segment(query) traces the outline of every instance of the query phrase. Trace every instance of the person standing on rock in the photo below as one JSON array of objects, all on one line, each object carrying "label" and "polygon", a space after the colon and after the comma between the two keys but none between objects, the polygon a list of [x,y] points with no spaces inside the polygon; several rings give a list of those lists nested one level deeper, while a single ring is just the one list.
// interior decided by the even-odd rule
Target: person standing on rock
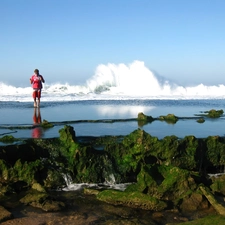
[{"label": "person standing on rock", "polygon": [[30,79],[30,83],[32,84],[33,92],[32,97],[33,95],[34,103],[34,107],[40,107],[40,102],[42,86],[42,83],[45,83],[45,81],[42,75],[39,74],[39,70],[35,68],[34,73]]}]

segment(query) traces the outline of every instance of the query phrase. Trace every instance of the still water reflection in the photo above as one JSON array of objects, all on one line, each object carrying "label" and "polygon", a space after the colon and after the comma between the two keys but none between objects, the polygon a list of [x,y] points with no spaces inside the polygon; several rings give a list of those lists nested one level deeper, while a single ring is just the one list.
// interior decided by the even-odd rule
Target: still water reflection
[{"label": "still water reflection", "polygon": [[[225,101],[219,100],[187,100],[155,100],[105,101],[94,100],[90,101],[84,101],[62,102],[42,102],[41,109],[35,111],[31,103],[9,103],[0,109],[0,126],[7,124],[7,125],[24,124],[32,125],[35,117],[38,120],[43,119],[53,123],[58,122],[70,121],[72,122],[68,123],[73,126],[76,132],[76,135],[81,136],[91,135],[95,136],[106,135],[126,135],[138,128],[142,129],[154,136],[162,138],[168,135],[175,135],[181,138],[188,135],[193,135],[197,137],[205,137],[211,135],[217,135],[224,136],[225,134],[223,128],[225,124],[225,120],[224,117],[211,120],[207,120],[202,124],[197,123],[196,119],[188,120],[180,120],[175,124],[169,124],[165,122],[157,121],[143,125],[136,123],[138,121],[106,123],[93,123],[87,122],[81,123],[77,123],[71,121],[83,120],[125,119],[132,118],[137,118],[138,113],[142,112],[146,115],[156,118],[162,115],[166,115],[171,113],[177,116],[181,117],[185,116],[192,117],[202,112],[212,109],[225,109]],[[63,122],[61,125],[56,125],[44,133],[44,138],[53,137],[58,137],[59,135],[58,130],[64,126]],[[17,130],[15,137],[39,137],[43,137],[42,131],[37,132],[37,134],[31,134],[29,130],[21,130]],[[33,117],[31,120],[31,113]],[[40,118],[38,119],[38,113]]]}]

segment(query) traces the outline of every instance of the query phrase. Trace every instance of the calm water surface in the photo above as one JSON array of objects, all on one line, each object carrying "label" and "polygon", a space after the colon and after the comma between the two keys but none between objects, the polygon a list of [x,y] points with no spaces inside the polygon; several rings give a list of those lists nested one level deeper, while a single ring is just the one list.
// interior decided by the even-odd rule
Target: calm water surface
[{"label": "calm water surface", "polygon": [[[208,119],[202,124],[196,122],[196,119],[184,119],[180,120],[175,124],[169,124],[158,120],[140,127],[136,121],[125,122],[103,123],[73,123],[72,121],[83,120],[118,119],[137,118],[138,113],[140,112],[153,117],[157,117],[171,113],[179,117],[194,117],[195,115],[211,109],[217,109],[215,110],[225,109],[225,100],[217,100],[117,100],[85,100],[65,102],[42,102],[41,107],[39,111],[33,108],[32,102],[0,102],[0,136],[12,132],[13,137],[26,138],[35,137],[35,129],[9,129],[13,126],[21,125],[26,126],[32,126],[36,117],[39,117],[53,123],[58,122],[71,121],[69,124],[74,127],[77,136],[91,136],[114,135],[126,135],[138,128],[142,129],[154,136],[162,138],[168,135],[175,135],[182,138],[187,135],[194,135],[197,137],[205,137],[211,135],[217,135],[224,136],[225,132],[223,129],[225,121],[224,117],[216,119]],[[61,125],[55,125],[53,128],[46,130],[39,129],[36,135],[38,137],[46,138],[59,136],[58,130],[64,126],[63,122]]]}]

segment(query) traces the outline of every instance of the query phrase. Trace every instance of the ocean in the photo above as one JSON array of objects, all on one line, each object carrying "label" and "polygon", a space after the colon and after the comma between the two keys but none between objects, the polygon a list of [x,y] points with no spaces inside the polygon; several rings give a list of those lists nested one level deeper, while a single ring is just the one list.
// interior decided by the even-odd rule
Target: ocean
[{"label": "ocean", "polygon": [[[211,135],[217,135],[224,136],[223,125],[224,127],[224,116],[217,119],[208,119],[202,124],[197,123],[195,119],[184,119],[180,120],[175,124],[169,124],[165,122],[157,121],[140,126],[137,121],[121,122],[100,122],[96,123],[90,122],[77,123],[78,120],[107,120],[137,118],[139,111],[149,116],[157,117],[171,113],[180,117],[192,117],[200,113],[213,109],[218,110],[225,110],[225,88],[224,84],[208,86],[201,84],[194,86],[181,86],[155,74],[145,67],[144,62],[136,61],[128,66],[121,64],[117,65],[111,64],[98,66],[93,77],[89,79],[82,85],[76,85],[57,83],[48,83],[48,78],[45,76],[46,82],[43,86],[40,110],[33,109],[32,90],[31,86],[18,87],[4,83],[0,81],[0,136],[11,133],[16,137],[24,138],[39,137],[45,138],[58,137],[58,130],[70,121],[69,124],[73,126],[77,136],[125,135],[139,128],[144,130],[154,136],[162,138],[168,135],[175,135],[181,138],[187,135],[194,135],[197,137],[205,137]],[[37,119],[46,120],[56,125],[50,129],[41,131],[39,135],[32,135],[34,129],[16,129],[17,125],[31,128]]]}]

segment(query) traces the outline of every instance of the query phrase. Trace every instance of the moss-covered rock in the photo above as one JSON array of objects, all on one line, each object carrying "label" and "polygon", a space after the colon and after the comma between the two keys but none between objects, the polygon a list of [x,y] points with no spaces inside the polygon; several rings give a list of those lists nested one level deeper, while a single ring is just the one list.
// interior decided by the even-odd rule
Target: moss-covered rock
[{"label": "moss-covered rock", "polygon": [[24,181],[27,183],[31,185],[31,184],[36,182],[36,181],[40,179],[37,177],[39,173],[37,173],[43,169],[43,165],[41,161],[39,160],[37,160],[33,162],[21,162],[21,160],[17,160],[17,161],[14,166],[11,170],[12,170],[12,176],[15,178],[13,179],[18,178],[16,179]]},{"label": "moss-covered rock", "polygon": [[50,128],[54,127],[54,125],[46,120],[43,120],[41,124],[42,127],[45,128]]},{"label": "moss-covered rock", "polygon": [[[197,188],[196,181],[195,183],[194,175],[190,172],[186,170],[181,169],[177,167],[169,166],[159,166],[152,171],[148,174],[148,175],[152,174],[151,178],[153,179],[148,178],[149,184],[149,185],[146,185],[145,189],[144,189],[147,194],[163,200],[171,201],[176,205],[179,203],[180,199],[181,199],[187,196]],[[142,170],[138,176],[138,179],[139,177],[137,184],[138,185],[143,183],[143,179],[139,179],[143,177],[146,180],[146,175],[141,177]],[[147,184],[146,181],[144,182]]]},{"label": "moss-covered rock", "polygon": [[210,118],[217,118],[223,115],[224,111],[222,109],[220,110],[211,109],[211,110],[204,112],[208,114],[206,115]]},{"label": "moss-covered rock", "polygon": [[138,117],[137,118],[138,122],[138,126],[141,127],[148,123],[150,123],[154,121],[155,120],[152,116],[148,116],[146,115],[142,112],[140,112],[139,114],[138,112]]},{"label": "moss-covered rock", "polygon": [[[1,196],[11,193],[18,193],[30,188],[36,190],[40,198],[36,200],[29,200],[27,204],[37,207],[41,207],[45,204],[49,206],[49,210],[53,210],[61,207],[61,203],[56,202],[47,195],[49,189],[63,187],[67,184],[65,177],[69,177],[71,182],[82,183],[101,183],[105,182],[109,184],[129,182],[134,182],[123,192],[106,192],[92,191],[98,198],[113,204],[119,204],[148,209],[157,210],[162,209],[167,206],[171,207],[175,207],[184,211],[192,210],[207,205],[203,201],[202,194],[197,191],[199,184],[203,183],[206,187],[210,185],[214,193],[225,194],[223,187],[224,183],[223,179],[215,181],[212,179],[206,182],[202,177],[208,170],[220,168],[225,162],[225,139],[222,137],[197,138],[193,136],[187,136],[181,139],[173,135],[160,139],[152,136],[141,129],[137,129],[124,137],[110,137],[92,138],[90,140],[81,141],[76,137],[73,127],[66,126],[59,131],[61,137],[52,139],[33,139],[25,141],[19,145],[0,146],[0,192]],[[186,206],[193,201],[197,203],[189,208]],[[101,151],[97,148],[101,145]],[[210,181],[213,181],[212,186]],[[41,209],[48,211],[48,209]]]},{"label": "moss-covered rock", "polygon": [[224,175],[217,177],[213,177],[211,178],[212,182],[211,186],[210,187],[214,193],[221,193],[221,194],[225,195],[225,175]]},{"label": "moss-covered rock", "polygon": [[206,117],[211,118],[218,118],[222,116],[224,112],[221,108],[221,110],[210,109],[212,110],[202,112],[201,114],[196,114],[196,116],[202,116],[208,118]]},{"label": "moss-covered rock", "polygon": [[117,143],[105,146],[105,150],[109,155],[109,157],[113,160],[113,164],[115,168],[117,173],[120,174],[121,178],[122,178],[122,182],[127,182],[130,178],[132,181],[132,177],[137,175],[140,170],[142,162],[143,163],[145,163],[145,160],[150,161],[156,161],[155,157],[150,155],[150,152],[149,154],[151,144],[158,141],[158,139],[153,137],[144,131],[140,129],[138,129],[131,133],[125,137],[124,138],[121,143]]},{"label": "moss-covered rock", "polygon": [[17,141],[20,140],[11,135],[6,135],[4,136],[1,138],[0,137],[0,142],[7,143],[12,143]]},{"label": "moss-covered rock", "polygon": [[5,160],[1,159],[0,160],[0,172],[1,182],[6,181],[8,181],[10,176],[9,171],[9,167],[6,162]]},{"label": "moss-covered rock", "polygon": [[199,123],[204,123],[205,121],[205,119],[204,118],[200,118],[196,121]]},{"label": "moss-covered rock", "polygon": [[137,175],[140,170],[142,164],[153,164],[170,165],[189,170],[205,172],[209,167],[223,165],[225,164],[225,152],[224,138],[210,137],[206,139],[199,139],[193,136],[187,136],[181,139],[175,136],[167,136],[160,140],[157,138],[152,136],[141,129],[137,129],[128,135],[124,137],[121,143],[117,143],[106,145],[104,150],[107,151],[110,156],[113,160],[117,171],[123,176],[133,175]]},{"label": "moss-covered rock", "polygon": [[37,183],[33,183],[31,188],[39,192],[47,193],[46,192],[45,188],[41,185],[42,184]]},{"label": "moss-covered rock", "polygon": [[225,165],[225,139],[221,137],[217,136],[209,136],[209,137],[205,139],[206,148],[205,155],[206,159],[208,163],[208,166],[217,166],[217,167]]},{"label": "moss-covered rock", "polygon": [[89,182],[100,183],[105,181],[110,182],[110,178],[111,174],[115,174],[115,173],[111,159],[107,153],[108,152],[97,150],[91,146],[79,144],[76,140],[75,133],[72,126],[66,126],[60,130],[60,143],[59,150],[60,148],[61,159],[64,163],[64,168],[72,174],[74,182]]},{"label": "moss-covered rock", "polygon": [[146,122],[151,122],[155,119],[151,116],[148,116],[143,113],[143,112],[139,112],[141,113],[138,113],[138,117],[137,120],[148,121]]},{"label": "moss-covered rock", "polygon": [[137,191],[160,200],[168,202],[173,202],[173,206],[178,206],[182,199],[186,198],[187,199],[191,198],[189,196],[196,192],[198,185],[198,183],[201,179],[197,173],[193,173],[187,170],[184,170],[177,167],[161,165],[156,165],[152,166],[143,166],[143,167],[137,177],[137,183],[129,185],[125,191],[129,196],[129,192]]},{"label": "moss-covered rock", "polygon": [[168,122],[166,123],[174,124],[178,121],[178,117],[173,114],[169,114],[165,116],[163,115],[159,116],[159,120],[164,121]]},{"label": "moss-covered rock", "polygon": [[139,192],[130,192],[128,195],[127,192],[123,192],[114,190],[105,190],[96,195],[98,200],[104,201],[111,204],[118,205],[124,205],[135,208],[139,208],[149,210],[160,211],[166,208],[167,204],[166,203],[155,198]]},{"label": "moss-covered rock", "polygon": [[[151,194],[158,190],[158,182],[161,182],[162,176],[158,171],[158,166],[151,165],[147,166],[142,166],[141,171],[138,173],[137,178],[137,182],[130,185],[126,188],[125,192],[132,192],[137,191],[143,193],[153,195]],[[148,193],[149,189],[149,187],[151,187],[152,193]]]},{"label": "moss-covered rock", "polygon": [[179,155],[178,155],[174,158],[175,164],[173,164],[183,168],[191,170],[195,170],[198,168],[199,164],[199,159],[198,154],[200,150],[201,146],[199,139],[193,136],[187,136],[185,137],[179,141],[179,146],[177,150]]}]

